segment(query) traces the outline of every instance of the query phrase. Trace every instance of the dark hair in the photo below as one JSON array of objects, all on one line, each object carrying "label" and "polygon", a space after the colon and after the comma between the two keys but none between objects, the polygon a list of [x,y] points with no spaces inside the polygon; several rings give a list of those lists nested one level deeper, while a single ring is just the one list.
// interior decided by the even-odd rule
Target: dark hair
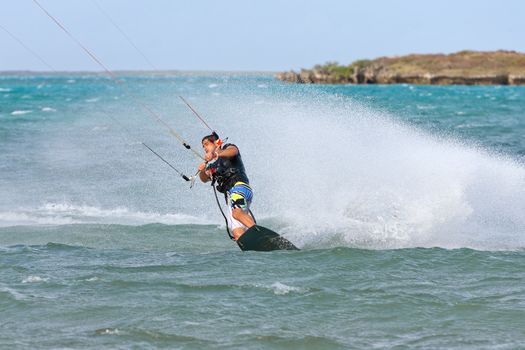
[{"label": "dark hair", "polygon": [[213,132],[212,134],[205,136],[202,138],[201,143],[202,143],[206,140],[213,143],[214,142],[218,140],[219,140],[219,135],[218,137],[217,133]]}]

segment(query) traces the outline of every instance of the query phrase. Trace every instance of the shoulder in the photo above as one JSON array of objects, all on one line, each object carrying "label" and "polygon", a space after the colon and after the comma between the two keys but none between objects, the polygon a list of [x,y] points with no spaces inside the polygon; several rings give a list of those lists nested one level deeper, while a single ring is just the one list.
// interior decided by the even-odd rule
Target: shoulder
[{"label": "shoulder", "polygon": [[238,150],[239,151],[238,145],[237,147],[235,144],[231,143],[226,143],[221,146],[221,149],[226,150],[224,149],[232,148],[232,147]]},{"label": "shoulder", "polygon": [[232,158],[238,157],[240,154],[240,152],[237,146],[233,144],[229,143],[228,144],[224,144],[221,148],[222,152],[226,153],[223,156],[223,157]]}]

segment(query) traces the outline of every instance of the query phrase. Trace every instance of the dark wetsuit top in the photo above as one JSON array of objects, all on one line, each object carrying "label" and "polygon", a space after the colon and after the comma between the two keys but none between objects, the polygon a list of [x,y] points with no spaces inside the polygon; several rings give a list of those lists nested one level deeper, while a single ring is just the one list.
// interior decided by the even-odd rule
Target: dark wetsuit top
[{"label": "dark wetsuit top", "polygon": [[[214,163],[216,170],[213,176],[213,178],[217,185],[217,190],[222,193],[226,193],[230,189],[238,182],[243,182],[249,185],[249,180],[246,174],[240,153],[239,151],[238,154],[232,157],[219,157]],[[230,146],[238,147],[229,143],[222,145],[221,149],[225,149]]]}]

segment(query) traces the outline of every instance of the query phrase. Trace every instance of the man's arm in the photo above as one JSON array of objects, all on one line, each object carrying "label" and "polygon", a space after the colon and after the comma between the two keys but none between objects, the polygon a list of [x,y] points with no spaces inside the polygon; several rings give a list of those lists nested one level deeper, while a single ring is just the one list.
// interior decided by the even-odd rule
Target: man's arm
[{"label": "man's arm", "polygon": [[224,149],[218,149],[217,152],[217,156],[226,158],[233,157],[239,154],[239,152],[238,148],[234,145],[230,145]]},{"label": "man's arm", "polygon": [[[224,149],[217,149],[216,153],[218,158],[219,157],[233,157],[240,153],[239,152],[238,148],[234,145],[230,145]],[[200,170],[199,175],[199,177],[202,182],[206,182],[211,181],[211,177],[207,174],[205,170],[206,168],[206,163],[201,163],[198,168]],[[208,161],[211,160],[211,156],[207,154],[204,158]]]},{"label": "man's arm", "polygon": [[206,182],[210,181],[211,179],[205,171],[206,163],[201,163],[198,168],[200,172],[199,173],[199,177],[201,181],[205,183]]}]

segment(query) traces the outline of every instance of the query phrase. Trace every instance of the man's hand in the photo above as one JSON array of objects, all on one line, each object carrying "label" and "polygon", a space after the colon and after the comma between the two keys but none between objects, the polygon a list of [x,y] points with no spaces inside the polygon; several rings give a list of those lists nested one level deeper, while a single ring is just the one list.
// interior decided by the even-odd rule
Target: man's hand
[{"label": "man's hand", "polygon": [[206,165],[208,164],[204,162],[198,165],[199,172],[198,175],[202,182],[207,182],[211,180],[211,177],[206,170]]},{"label": "man's hand", "polygon": [[211,177],[212,177],[216,170],[217,166],[216,160],[215,159],[211,161],[206,163],[205,171],[208,176]]}]

